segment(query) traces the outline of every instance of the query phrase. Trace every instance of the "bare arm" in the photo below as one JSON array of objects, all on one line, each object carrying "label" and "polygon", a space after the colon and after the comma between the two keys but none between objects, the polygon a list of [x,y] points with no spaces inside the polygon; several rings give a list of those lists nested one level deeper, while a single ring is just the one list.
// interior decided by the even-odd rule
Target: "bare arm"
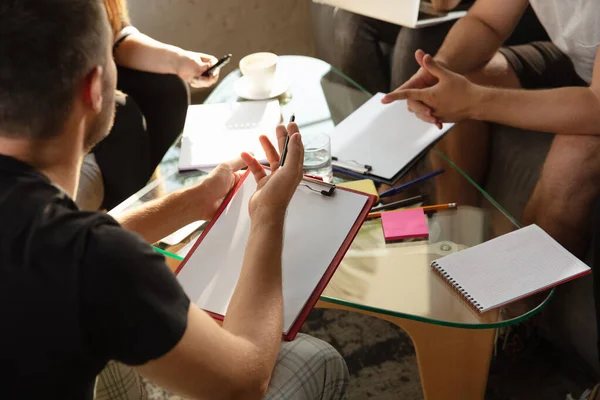
[{"label": "bare arm", "polygon": [[240,158],[218,165],[205,179],[195,186],[172,193],[162,198],[152,201],[129,213],[121,215],[115,217],[125,229],[138,233],[149,243],[154,243],[184,226],[198,220],[210,220],[213,216],[226,196],[235,185],[239,178],[240,173],[238,171],[246,165],[242,159]]},{"label": "bare arm", "polygon": [[[303,150],[299,133],[290,138],[288,149],[288,158],[284,167],[277,169],[279,157],[273,147],[268,148],[263,137],[261,141],[273,170],[270,176],[266,175],[262,166],[248,154],[244,154],[244,160],[256,178],[258,189],[250,201],[249,210],[251,221],[251,229],[241,273],[230,303],[223,326],[219,327],[209,316],[192,305],[188,314],[188,326],[180,342],[166,355],[139,368],[141,372],[165,387],[180,393],[204,398],[260,399],[266,391],[279,349],[282,331],[283,307],[281,259],[285,210],[302,176]],[[278,140],[281,148],[287,132],[281,126],[278,130]],[[290,133],[297,132],[297,125],[289,124]]]},{"label": "bare arm", "polygon": [[477,0],[465,17],[459,20],[450,31],[437,54],[434,58],[453,71],[463,74],[470,72],[485,65],[515,29],[528,4],[528,0],[505,0],[500,4],[495,0]]},{"label": "bare arm", "polygon": [[215,83],[217,79],[217,75],[207,78],[200,75],[217,61],[215,57],[206,54],[187,51],[175,46],[162,43],[142,33],[136,32],[125,39],[118,47],[115,52],[115,61],[119,65],[133,69],[160,74],[175,74],[179,76],[185,81],[196,87],[207,87]]},{"label": "bare arm", "polygon": [[568,87],[545,90],[514,90],[480,86],[473,83],[463,76],[447,69],[427,55],[423,59],[424,69],[438,80],[437,85],[424,89],[407,89],[399,90],[388,96],[396,100],[419,101],[434,110],[436,118],[444,122],[457,122],[467,119],[489,121],[530,130],[566,134],[589,134],[600,135],[600,48],[597,52],[591,87]]},{"label": "bare arm", "polygon": [[205,313],[192,304],[188,314],[188,325],[184,335],[176,347],[163,357],[139,368],[140,372],[162,386],[194,398],[260,399],[266,390],[278,352],[282,329],[282,307],[281,254],[283,230],[283,215],[265,214],[253,222],[247,246],[243,268],[222,328]]},{"label": "bare arm", "polygon": [[477,119],[500,123],[530,130],[547,132],[579,134],[591,134],[600,135],[600,48],[596,56],[591,87],[568,87],[545,90],[510,90],[487,87],[477,87],[479,102],[475,101],[472,108],[472,116]]},{"label": "bare arm", "polygon": [[115,53],[115,60],[118,65],[134,69],[150,72],[168,74],[177,74],[178,67],[183,50],[177,46],[168,45],[153,39],[146,35],[141,33],[135,33],[130,36],[120,44]]},{"label": "bare arm", "polygon": [[[147,203],[133,211],[116,217],[115,218],[125,229],[139,234],[149,243],[155,243],[168,235],[189,224],[197,220],[206,219],[201,217],[203,213],[202,200],[194,204],[189,199],[196,197],[192,189],[186,189],[172,193],[164,197]],[[202,182],[197,189],[201,188]]]}]

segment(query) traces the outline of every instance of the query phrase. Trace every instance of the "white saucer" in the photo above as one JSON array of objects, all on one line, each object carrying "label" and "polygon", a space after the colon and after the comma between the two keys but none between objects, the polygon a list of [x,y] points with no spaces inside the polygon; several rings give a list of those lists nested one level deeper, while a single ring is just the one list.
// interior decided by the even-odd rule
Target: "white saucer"
[{"label": "white saucer", "polygon": [[272,90],[268,93],[257,94],[249,91],[247,83],[248,83],[246,76],[242,76],[234,83],[234,90],[237,96],[249,100],[265,100],[278,97],[287,91],[291,85],[291,80],[286,76],[282,74],[276,74],[273,84]]}]

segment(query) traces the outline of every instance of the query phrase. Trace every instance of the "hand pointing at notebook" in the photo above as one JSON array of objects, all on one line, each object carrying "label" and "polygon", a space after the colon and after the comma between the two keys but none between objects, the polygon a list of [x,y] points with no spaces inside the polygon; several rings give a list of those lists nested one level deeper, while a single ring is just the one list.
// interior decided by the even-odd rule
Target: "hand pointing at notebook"
[{"label": "hand pointing at notebook", "polygon": [[473,110],[478,101],[479,86],[472,83],[465,77],[451,71],[427,54],[420,50],[416,54],[417,62],[421,65],[421,69],[408,81],[403,85],[383,98],[382,103],[387,104],[397,100],[407,100],[408,109],[424,121],[435,124],[441,129],[441,122],[457,122],[474,117]]},{"label": "hand pointing at notebook", "polygon": [[[257,190],[249,204],[249,211],[251,218],[265,211],[270,215],[283,216],[294,193],[303,176],[304,149],[298,127],[295,123],[290,123],[287,128],[281,125],[277,127],[278,152],[266,136],[261,136],[260,140],[270,165],[272,173],[268,175],[264,169],[254,157],[247,153],[242,153],[242,158],[254,176],[257,183]],[[284,166],[279,167],[280,159],[280,154],[283,150],[285,138],[290,135],[287,152],[287,158]]]}]

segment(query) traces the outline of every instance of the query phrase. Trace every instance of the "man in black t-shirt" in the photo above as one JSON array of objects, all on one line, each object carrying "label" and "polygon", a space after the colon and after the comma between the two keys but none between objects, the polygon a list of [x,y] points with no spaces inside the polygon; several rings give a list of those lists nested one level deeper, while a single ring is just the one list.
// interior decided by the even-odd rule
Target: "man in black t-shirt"
[{"label": "man in black t-shirt", "polygon": [[[269,177],[250,154],[216,168],[203,182],[154,202],[118,222],[105,214],[79,211],[71,198],[76,190],[81,161],[88,150],[108,133],[114,115],[116,72],[111,52],[111,34],[101,0],[13,0],[0,2],[0,281],[1,355],[0,389],[3,398],[28,398],[92,399],[97,374],[111,359],[130,365],[164,387],[191,397],[248,399],[263,398],[344,398],[348,374],[342,359],[329,345],[305,337],[280,347],[282,319],[281,256],[284,214],[302,174],[303,148],[296,124],[277,128],[278,147],[290,135],[288,161],[279,169],[279,153],[264,136],[261,140],[274,171]],[[188,299],[162,258],[148,244],[195,220],[210,219],[239,176],[238,170],[247,165],[259,185],[250,202],[251,231],[241,275],[222,328]]]}]

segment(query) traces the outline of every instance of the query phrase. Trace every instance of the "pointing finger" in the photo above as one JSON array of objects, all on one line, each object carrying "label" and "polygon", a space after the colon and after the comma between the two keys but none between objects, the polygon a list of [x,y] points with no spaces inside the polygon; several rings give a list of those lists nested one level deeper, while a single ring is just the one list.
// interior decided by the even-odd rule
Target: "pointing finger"
[{"label": "pointing finger", "polygon": [[416,89],[406,89],[402,90],[397,90],[388,94],[380,101],[384,104],[388,104],[398,100],[423,100],[422,90]]}]

